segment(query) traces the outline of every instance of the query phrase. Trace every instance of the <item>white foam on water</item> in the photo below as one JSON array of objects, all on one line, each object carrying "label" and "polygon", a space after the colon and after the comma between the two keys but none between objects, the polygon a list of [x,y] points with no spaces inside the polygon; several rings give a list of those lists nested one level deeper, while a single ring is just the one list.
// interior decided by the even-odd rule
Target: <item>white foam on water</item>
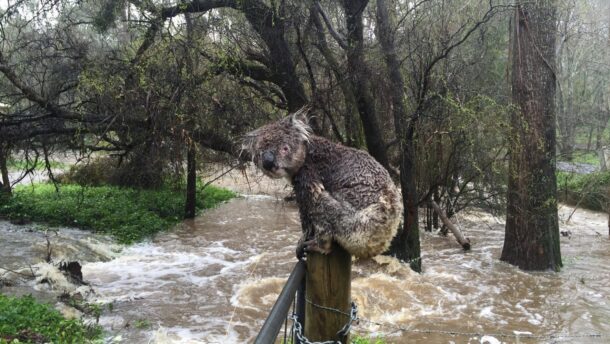
[{"label": "white foam on water", "polygon": [[268,200],[278,200],[278,197],[272,196],[273,195],[255,194],[241,194],[240,196],[245,198],[249,200],[255,201]]},{"label": "white foam on water", "polygon": [[489,306],[482,308],[478,316],[484,318],[492,319],[496,316],[495,315],[492,311],[493,310],[493,306]]},{"label": "white foam on water", "polygon": [[492,336],[488,335],[485,335],[481,337],[480,342],[482,344],[501,344],[502,342],[496,338]]},{"label": "white foam on water", "polygon": [[62,272],[55,266],[49,263],[44,262],[33,265],[32,268],[36,277],[35,279],[36,283],[35,289],[39,289],[38,290],[47,288],[47,285],[52,289],[60,291],[68,291],[66,292],[74,291],[77,287],[77,286],[69,282]]},{"label": "white foam on water", "polygon": [[[238,260],[241,253],[216,243],[210,246],[201,248],[200,252],[169,251],[155,244],[147,243],[133,246],[125,249],[121,255],[112,261],[84,264],[83,269],[84,278],[94,284],[101,298],[105,295],[123,295],[122,299],[138,297],[147,297],[166,286],[177,283],[181,283],[204,287],[212,280],[224,274],[228,274],[237,268],[248,264],[253,258]],[[211,266],[215,268],[215,273],[200,275],[195,274],[202,268]]]}]

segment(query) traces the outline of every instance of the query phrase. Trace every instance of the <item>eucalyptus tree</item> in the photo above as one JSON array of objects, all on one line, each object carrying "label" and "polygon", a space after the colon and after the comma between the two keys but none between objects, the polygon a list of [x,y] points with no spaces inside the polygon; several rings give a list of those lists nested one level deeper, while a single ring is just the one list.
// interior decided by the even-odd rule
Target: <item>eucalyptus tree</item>
[{"label": "eucalyptus tree", "polygon": [[516,106],[511,118],[512,134],[510,138],[510,160],[505,238],[501,259],[525,270],[559,270],[562,265],[560,253],[556,190],[555,161],[556,138],[555,123],[556,61],[555,57],[556,41],[556,22],[557,11],[556,2],[552,0],[540,0],[532,2],[517,2],[512,24],[512,72],[511,76],[513,100]]}]

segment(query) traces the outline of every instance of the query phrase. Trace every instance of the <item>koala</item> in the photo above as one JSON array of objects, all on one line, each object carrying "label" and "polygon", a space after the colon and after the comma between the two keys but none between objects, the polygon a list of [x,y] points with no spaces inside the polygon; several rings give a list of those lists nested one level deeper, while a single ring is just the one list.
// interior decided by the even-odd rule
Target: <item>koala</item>
[{"label": "koala", "polygon": [[243,149],[249,152],[253,162],[269,178],[285,178],[290,181],[294,189],[304,233],[297,248],[297,255],[300,259],[305,252],[329,253],[333,240],[354,256],[361,258],[369,258],[382,253],[387,250],[397,231],[403,211],[401,195],[386,169],[383,167],[366,152],[334,143],[322,137],[314,135],[307,123],[306,110],[302,109],[296,113],[246,134]]}]

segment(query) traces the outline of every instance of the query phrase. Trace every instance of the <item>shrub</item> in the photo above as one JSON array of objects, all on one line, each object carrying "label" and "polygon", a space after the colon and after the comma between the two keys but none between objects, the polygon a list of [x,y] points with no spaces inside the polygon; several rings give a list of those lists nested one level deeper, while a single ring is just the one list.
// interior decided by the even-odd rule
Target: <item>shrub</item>
[{"label": "shrub", "polygon": [[558,196],[559,200],[573,205],[578,204],[582,207],[594,210],[602,211],[606,211],[608,207],[608,192],[610,188],[610,171],[605,172],[597,172],[589,174],[579,174],[563,172],[557,172]]},{"label": "shrub", "polygon": [[49,305],[36,302],[32,296],[25,296],[17,298],[7,296],[0,294],[0,343],[10,343],[14,342],[25,343],[38,342],[43,343],[84,343],[101,338],[102,332],[100,326],[87,326],[80,320],[63,318],[59,312]]},{"label": "shrub", "polygon": [[118,165],[118,160],[111,157],[103,157],[90,161],[89,163],[74,165],[65,173],[57,178],[61,183],[72,184],[78,184],[84,186],[98,186],[112,184],[111,182],[114,172]]},{"label": "shrub", "polygon": [[96,186],[111,185],[127,187],[133,187],[149,189],[158,189],[163,187],[165,180],[172,176],[167,170],[159,167],[161,164],[153,165],[148,161],[142,161],[132,158],[132,160],[126,159],[121,162],[118,158],[109,156],[96,158],[81,164],[73,165],[68,172],[57,178],[60,182],[68,184],[78,184],[82,186]]},{"label": "shrub", "polygon": [[[165,187],[159,190],[142,190],[112,186],[83,187],[76,185],[61,185],[58,192],[52,184],[36,184],[32,186],[22,186],[15,188],[13,196],[0,205],[0,214],[11,219],[27,219],[52,225],[74,226],[112,235],[121,243],[132,243],[169,228],[179,222],[183,218],[185,198],[183,190],[175,190]],[[200,209],[212,207],[235,196],[233,192],[208,185],[204,190],[198,189],[196,207]]]}]

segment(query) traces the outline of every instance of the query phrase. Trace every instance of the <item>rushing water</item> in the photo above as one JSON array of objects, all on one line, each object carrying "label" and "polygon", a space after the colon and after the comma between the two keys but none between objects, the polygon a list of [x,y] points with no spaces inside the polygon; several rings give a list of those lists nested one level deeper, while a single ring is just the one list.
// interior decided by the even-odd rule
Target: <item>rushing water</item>
[{"label": "rushing water", "polygon": [[[610,343],[610,241],[607,234],[607,216],[579,209],[568,224],[562,223],[560,228],[571,231],[571,236],[560,238],[564,267],[560,273],[525,273],[498,260],[503,242],[503,223],[486,213],[474,212],[458,216],[459,224],[472,242],[473,251],[464,253],[452,237],[441,237],[434,233],[422,233],[423,274],[415,274],[405,265],[386,257],[355,263],[353,267],[352,295],[359,307],[360,322],[355,328],[356,333],[381,335],[390,343],[552,343]],[[295,262],[294,249],[300,231],[297,211],[294,205],[268,196],[246,196],[231,201],[183,224],[177,230],[159,235],[152,241],[125,248],[115,259],[107,260],[115,254],[103,239],[87,237],[77,231],[60,231],[62,237],[53,238],[63,249],[55,252],[88,262],[83,267],[84,277],[95,291],[92,300],[113,304],[112,310],[106,311],[99,321],[111,336],[126,343],[243,343],[252,341],[274,302]],[[23,233],[23,229],[5,223],[1,226],[0,258],[4,267],[15,268],[27,257],[44,255],[46,244],[41,234]],[[532,333],[540,338],[515,338],[515,333]],[[566,219],[572,208],[561,207],[560,218]],[[573,336],[601,333],[603,338]],[[5,288],[14,294],[17,287]],[[23,241],[28,236],[37,243]],[[451,335],[444,331],[465,333]]]}]

